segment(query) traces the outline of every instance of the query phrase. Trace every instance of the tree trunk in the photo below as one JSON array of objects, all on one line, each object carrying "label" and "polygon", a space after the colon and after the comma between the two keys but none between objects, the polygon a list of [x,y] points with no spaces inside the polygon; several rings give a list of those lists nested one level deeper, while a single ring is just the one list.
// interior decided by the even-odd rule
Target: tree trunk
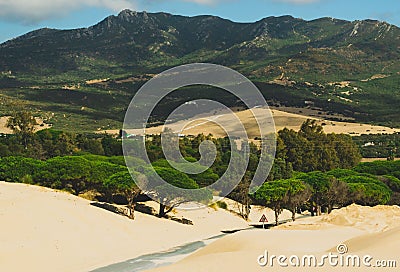
[{"label": "tree trunk", "polygon": [[245,218],[247,221],[249,219],[250,209],[251,208],[249,204],[247,202],[245,208],[246,213],[246,217]]},{"label": "tree trunk", "polygon": [[165,211],[166,206],[164,204],[160,203],[159,210],[159,216],[160,218],[165,217],[166,214]]},{"label": "tree trunk", "polygon": [[294,208],[291,210],[292,216],[292,221],[294,222],[296,218],[295,217],[296,212],[296,208]]},{"label": "tree trunk", "polygon": [[79,183],[82,181],[79,180],[73,180],[72,182],[71,180],[71,185],[74,192],[74,195],[78,196],[79,195],[81,191],[79,187]]},{"label": "tree trunk", "polygon": [[106,202],[110,203],[114,203],[114,196],[111,192],[107,191],[105,194],[105,196]]},{"label": "tree trunk", "polygon": [[134,203],[133,199],[130,199],[128,203],[128,217],[133,220],[135,219],[134,211],[135,209],[135,201]]},{"label": "tree trunk", "polygon": [[275,208],[274,213],[275,211],[275,224],[277,227],[279,222],[278,221],[279,214],[278,211],[279,210]]},{"label": "tree trunk", "polygon": [[250,208],[248,204],[247,203],[245,204],[238,204],[240,205],[239,209],[241,217],[246,220],[248,220],[249,215],[250,211]]},{"label": "tree trunk", "polygon": [[321,216],[322,215],[321,210],[321,206],[319,205],[317,205],[317,216]]},{"label": "tree trunk", "polygon": [[333,208],[333,204],[328,204],[328,214],[330,214],[332,212]]}]

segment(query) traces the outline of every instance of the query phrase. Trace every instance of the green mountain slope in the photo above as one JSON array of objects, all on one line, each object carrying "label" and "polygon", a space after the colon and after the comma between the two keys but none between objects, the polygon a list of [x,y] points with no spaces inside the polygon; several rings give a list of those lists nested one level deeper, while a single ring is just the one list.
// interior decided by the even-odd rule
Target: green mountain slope
[{"label": "green mountain slope", "polygon": [[[400,127],[400,89],[400,28],[386,23],[369,20],[351,22],[329,18],[307,21],[289,16],[269,17],[254,23],[238,23],[212,16],[185,17],[162,13],[142,13],[124,10],[117,16],[111,16],[89,28],[69,30],[41,29],[11,40],[0,45],[0,112],[7,115],[10,103],[22,101],[58,128],[82,130],[117,127],[123,118],[124,111],[135,91],[154,74],[180,64],[195,62],[210,62],[229,66],[243,73],[254,81],[272,104],[303,107],[306,101],[314,101],[314,107],[348,116],[359,120]],[[194,88],[171,95],[173,99],[162,102],[154,117],[154,121],[162,120],[172,108],[192,98],[211,98],[229,102],[231,106],[235,105],[234,99],[228,99],[226,94],[203,88],[200,97]],[[108,79],[101,82],[89,81],[94,79]]]}]

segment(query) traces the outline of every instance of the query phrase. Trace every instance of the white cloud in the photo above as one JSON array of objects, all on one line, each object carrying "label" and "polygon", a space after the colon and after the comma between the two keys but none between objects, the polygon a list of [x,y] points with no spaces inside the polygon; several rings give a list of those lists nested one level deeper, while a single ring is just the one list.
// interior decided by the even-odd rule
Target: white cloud
[{"label": "white cloud", "polygon": [[[73,12],[86,7],[99,7],[108,9],[111,11],[118,12],[125,9],[137,10],[139,5],[145,3],[150,0],[0,0],[0,20],[13,21],[25,24],[33,24],[45,20],[67,15]],[[177,1],[191,2],[203,5],[210,5],[225,1],[231,1],[229,0],[174,0]],[[169,1],[167,0],[152,0],[155,1]]]},{"label": "white cloud", "polygon": [[[191,2],[206,5],[218,4],[217,3],[232,1],[231,2],[236,1],[238,0],[182,0],[180,1]],[[274,2],[281,2],[297,4],[308,4],[318,2],[321,0],[271,0]],[[262,2],[266,0],[258,0],[261,2]],[[162,0],[158,0],[160,1]]]},{"label": "white cloud", "polygon": [[319,2],[319,0],[273,0],[276,2],[283,2],[297,4],[308,4],[312,3]]},{"label": "white cloud", "polygon": [[215,0],[182,0],[186,2],[191,2],[204,5],[209,5],[214,4],[221,1]]},{"label": "white cloud", "polygon": [[[0,20],[13,21],[25,24],[33,24],[44,20],[56,18],[70,14],[70,13],[86,7],[97,7],[109,9],[111,11],[117,12],[127,8],[133,10],[137,10],[139,5],[143,6],[146,2],[171,1],[171,0],[0,0]],[[179,1],[196,3],[202,5],[209,5],[218,4],[223,2],[236,1],[241,1],[239,0],[172,0],[174,1]],[[319,0],[271,0],[274,2],[284,2],[298,4],[306,4],[321,1]]]},{"label": "white cloud", "polygon": [[48,19],[66,15],[74,11],[84,7],[103,7],[115,11],[119,11],[126,8],[134,9],[136,8],[135,1],[129,0],[0,0],[0,18],[9,21],[17,21],[26,24],[36,23]]}]

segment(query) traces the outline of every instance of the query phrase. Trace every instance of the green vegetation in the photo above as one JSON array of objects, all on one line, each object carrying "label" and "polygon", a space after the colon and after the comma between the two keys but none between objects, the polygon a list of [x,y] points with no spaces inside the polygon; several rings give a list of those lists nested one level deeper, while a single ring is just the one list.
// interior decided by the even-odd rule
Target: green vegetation
[{"label": "green vegetation", "polygon": [[316,211],[318,215],[321,213],[320,207],[323,205],[325,201],[325,197],[329,189],[332,182],[331,177],[322,172],[318,171],[314,172],[311,172],[306,174],[299,174],[299,175],[295,177],[301,180],[302,180],[311,187],[313,193],[311,199],[313,206],[313,211]]},{"label": "green vegetation", "polygon": [[19,134],[11,135],[1,135],[0,140],[0,156],[4,157],[12,155],[17,156],[31,157],[37,159],[46,159],[58,156],[63,156],[81,154],[86,154],[112,156],[121,156],[122,152],[121,141],[109,135],[89,133],[78,134],[59,131],[51,129],[46,129],[33,134],[26,135],[22,139]]},{"label": "green vegetation", "polygon": [[165,217],[165,215],[173,210],[177,206],[186,202],[197,201],[212,200],[212,192],[208,190],[204,189],[200,189],[198,184],[186,174],[172,168],[154,167],[157,174],[165,181],[171,185],[179,188],[186,189],[198,189],[200,190],[192,190],[188,192],[183,192],[177,196],[176,190],[172,191],[165,184],[157,186],[154,188],[156,196],[159,200],[160,205],[159,212],[159,217]]},{"label": "green vegetation", "polygon": [[[234,170],[214,191],[204,189],[223,176],[230,164],[238,170],[244,162],[244,153],[227,138],[217,139],[208,134],[181,138],[179,143],[182,155],[187,161],[194,162],[200,160],[199,145],[205,140],[213,141],[218,154],[212,166],[203,173],[187,175],[176,170],[165,160],[161,147],[161,137],[156,135],[146,138],[146,150],[156,172],[149,171],[144,162],[132,155],[130,165],[136,166],[127,170],[122,152],[121,139],[92,132],[120,127],[127,107],[132,97],[146,81],[167,68],[182,64],[202,61],[226,65],[243,73],[255,82],[270,105],[306,107],[305,100],[314,109],[327,111],[335,120],[334,113],[340,113],[355,120],[394,127],[400,127],[399,61],[400,55],[399,28],[386,23],[370,21],[350,22],[326,18],[310,21],[306,21],[288,16],[266,18],[255,23],[238,24],[216,17],[187,17],[162,14],[132,14],[128,10],[117,16],[111,17],[92,28],[67,31],[42,29],[0,45],[0,115],[12,115],[6,126],[13,130],[14,135],[0,135],[0,179],[10,182],[23,182],[67,191],[77,195],[90,191],[100,200],[110,202],[124,202],[128,208],[128,216],[133,219],[136,200],[141,193],[137,185],[139,181],[157,174],[170,183],[182,189],[198,189],[193,194],[180,197],[166,189],[157,191],[160,203],[159,216],[164,217],[179,204],[192,200],[206,200],[228,188],[230,181],[242,175]],[[392,160],[400,155],[400,134],[388,135],[364,135],[354,138],[339,134],[325,134],[315,121],[307,120],[298,132],[287,129],[278,132],[276,156],[269,176],[256,192],[249,195],[249,187],[261,158],[260,147],[250,142],[250,161],[240,183],[228,196],[240,204],[239,214],[248,220],[251,204],[262,204],[274,209],[276,225],[283,209],[291,210],[294,221],[296,211],[305,208],[318,215],[323,211],[355,203],[365,205],[400,204],[400,163]],[[184,102],[203,98],[221,102],[227,106],[243,106],[235,97],[222,90],[206,86],[192,86],[175,91],[161,101],[151,114],[151,124],[157,124]],[[34,133],[35,117],[40,117],[54,128]],[[365,157],[385,157],[391,161],[359,164],[361,155]],[[130,153],[129,145],[137,145],[139,140],[131,139],[126,142]],[[226,209],[226,203],[222,202],[218,206]],[[357,35],[352,35],[355,28],[359,29]]]},{"label": "green vegetation", "polygon": [[28,140],[32,137],[34,129],[37,124],[36,120],[32,115],[30,112],[20,110],[15,112],[14,112],[12,116],[8,119],[6,126],[12,130],[22,141],[24,143],[24,147],[27,148],[28,144]]},{"label": "green vegetation", "polygon": [[362,205],[370,205],[372,206],[381,204],[385,204],[389,202],[392,192],[383,182],[376,178],[364,176],[351,176],[342,178],[344,182],[348,184],[352,198],[358,203]]},{"label": "green vegetation", "polygon": [[216,201],[217,206],[222,209],[227,209],[228,207],[226,203],[227,202],[222,201],[218,201],[217,203]]},{"label": "green vegetation", "polygon": [[366,173],[368,173],[374,175],[389,175],[393,176],[397,178],[400,178],[400,161],[373,161],[375,162],[370,162],[361,164],[354,168],[357,172]]},{"label": "green vegetation", "polygon": [[[399,69],[400,47],[399,40],[400,28],[386,23],[370,20],[351,22],[328,18],[306,21],[288,16],[266,18],[254,23],[239,24],[216,17],[185,17],[158,13],[148,14],[138,13],[134,15],[127,10],[118,16],[112,16],[93,27],[68,31],[41,29],[2,44],[0,50],[0,114],[9,115],[10,105],[14,102],[26,102],[31,111],[59,129],[78,132],[120,127],[124,113],[132,97],[141,85],[156,74],[168,68],[187,63],[202,62],[221,64],[237,70],[250,78],[260,89],[270,104],[305,107],[305,101],[312,101],[316,109],[323,109],[331,114],[340,113],[357,121],[399,127],[400,99],[398,88],[400,81]],[[228,106],[237,106],[236,99],[220,92],[207,92],[206,88],[190,87],[183,93],[172,95],[161,102],[153,117],[155,122],[164,120],[170,111],[186,100],[196,99],[200,94],[211,100],[221,100]],[[357,28],[357,35],[352,31]]]},{"label": "green vegetation", "polygon": [[[141,192],[136,182],[153,182],[154,174],[158,175],[170,184],[182,189],[198,189],[182,195],[176,195],[168,186],[155,184],[153,195],[160,201],[159,217],[166,217],[177,205],[190,201],[209,201],[213,195],[223,192],[228,183],[221,182],[222,186],[211,190],[204,188],[222,177],[230,163],[240,167],[244,159],[244,151],[236,148],[236,144],[232,145],[229,139],[202,135],[181,138],[179,143],[182,154],[189,163],[200,160],[199,147],[203,140],[210,140],[215,144],[217,152],[216,159],[210,168],[199,174],[185,174],[173,168],[163,156],[160,135],[153,135],[146,139],[146,149],[155,171],[151,171],[144,161],[134,157],[128,157],[131,168],[127,169],[121,148],[121,139],[102,134],[75,134],[48,129],[29,135],[29,144],[24,149],[24,142],[18,135],[8,135],[0,138],[2,154],[0,161],[0,179],[9,182],[20,182],[39,185],[70,192],[77,195],[91,191],[98,200],[110,202],[118,201],[127,204],[129,217],[133,219],[136,201]],[[249,195],[249,186],[254,176],[260,159],[261,151],[257,145],[250,143],[250,160],[246,171],[239,184],[228,196],[239,203],[239,215],[248,220],[251,204],[261,204],[272,208],[275,212],[275,222],[279,222],[279,216],[283,209],[291,210],[293,221],[298,210],[307,209],[318,216],[323,211],[331,212],[333,208],[341,207],[354,203],[363,205],[400,204],[400,161],[379,161],[371,163],[359,163],[360,153],[348,136],[322,133],[322,128],[311,121],[306,121],[299,132],[284,129],[278,133],[276,158],[268,178],[255,193]],[[137,144],[138,139],[126,139],[128,146]],[[238,173],[234,172],[226,181],[237,178]],[[217,203],[218,207],[226,208],[226,203]],[[18,156],[9,156],[16,151]]]},{"label": "green vegetation", "polygon": [[335,169],[348,174],[336,179],[331,171],[326,173],[320,172],[300,173],[295,175],[293,179],[265,182],[253,196],[256,203],[264,205],[274,210],[276,225],[279,221],[279,216],[283,209],[287,209],[292,211],[292,219],[295,220],[294,216],[296,211],[303,207],[310,208],[313,216],[315,214],[320,215],[322,209],[326,209],[329,214],[334,207],[342,207],[354,203],[361,205],[375,206],[381,204],[399,204],[399,180],[394,177],[367,175],[344,169]]},{"label": "green vegetation", "polygon": [[262,204],[269,207],[274,210],[275,216],[275,224],[278,225],[279,221],[279,216],[285,207],[292,212],[292,216],[293,222],[295,219],[295,215],[297,208],[303,205],[307,201],[311,195],[311,191],[307,185],[300,180],[296,179],[291,179],[287,180],[278,180],[264,183],[254,194],[254,198]]},{"label": "green vegetation", "polygon": [[351,137],[341,134],[325,134],[322,127],[316,124],[315,120],[307,120],[301,127],[299,132],[292,130],[284,129],[278,132],[279,137],[282,141],[284,147],[283,151],[283,155],[287,162],[291,163],[294,170],[307,172],[314,171],[328,171],[337,168],[350,168],[359,162],[361,158],[358,147],[353,143]]},{"label": "green vegetation", "polygon": [[278,221],[279,215],[283,210],[287,192],[288,192],[288,186],[282,181],[273,181],[265,183],[258,189],[254,195],[254,199],[261,201],[262,204],[269,207],[274,210],[275,216],[275,222],[278,226]]},{"label": "green vegetation", "polygon": [[359,147],[361,151],[362,156],[365,158],[386,158],[390,160],[393,160],[400,157],[400,133],[396,133],[392,134],[379,134],[373,135],[373,134],[357,136],[358,137],[352,137]]},{"label": "green vegetation", "polygon": [[[105,180],[104,185],[109,191],[121,194],[126,198],[128,210],[129,210],[128,215],[129,218],[134,219],[135,199],[141,191],[130,174],[127,170],[125,171],[117,172]],[[141,173],[137,173],[137,179]]]}]

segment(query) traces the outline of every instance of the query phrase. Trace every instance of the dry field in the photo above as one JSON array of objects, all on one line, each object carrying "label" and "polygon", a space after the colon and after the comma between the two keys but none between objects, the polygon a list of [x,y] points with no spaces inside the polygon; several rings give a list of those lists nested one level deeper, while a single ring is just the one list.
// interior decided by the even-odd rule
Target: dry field
[{"label": "dry field", "polygon": [[[2,116],[4,117],[0,117],[0,133],[8,134],[12,134],[13,133],[11,129],[7,128],[6,124],[9,117],[7,116]],[[45,129],[50,127],[49,125],[45,124],[44,124],[42,120],[38,118],[36,118],[36,120],[38,124],[35,129],[35,131],[37,131]]]},{"label": "dry field", "polygon": [[[177,133],[188,135],[196,135],[201,133],[206,134],[211,134],[217,137],[222,137],[226,136],[226,131],[231,132],[239,130],[239,126],[235,123],[235,119],[239,118],[246,130],[250,139],[260,136],[260,133],[252,112],[259,113],[264,109],[253,108],[255,109],[235,112],[234,114],[225,113],[221,113],[198,116],[185,120],[170,124],[166,126]],[[342,133],[357,136],[363,134],[376,134],[385,133],[390,134],[400,132],[400,129],[358,123],[331,121],[313,116],[307,116],[296,113],[291,113],[275,109],[271,110],[273,118],[273,122],[269,116],[264,116],[259,120],[260,124],[266,132],[278,131],[286,127],[295,130],[299,130],[302,123],[308,119],[312,119],[317,120],[317,123],[323,126],[326,133]],[[146,134],[158,134],[163,131],[164,127],[162,124],[161,126],[153,127],[146,129]],[[137,134],[142,134],[141,130],[132,130],[128,133]],[[107,133],[116,134],[118,130],[108,130]]]}]

